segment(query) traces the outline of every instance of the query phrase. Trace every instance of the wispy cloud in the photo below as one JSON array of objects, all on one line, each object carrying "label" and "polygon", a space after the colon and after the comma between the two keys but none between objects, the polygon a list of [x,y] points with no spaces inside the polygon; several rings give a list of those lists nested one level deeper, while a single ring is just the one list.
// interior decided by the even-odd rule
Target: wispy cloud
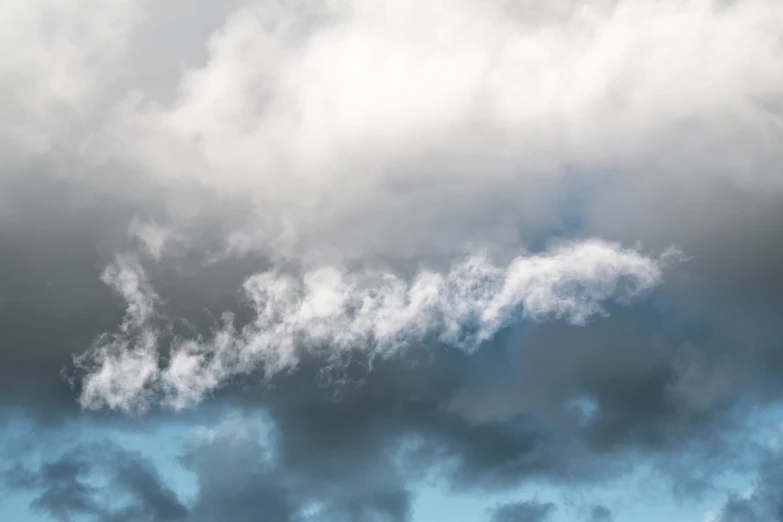
[{"label": "wispy cloud", "polygon": [[90,405],[99,401],[109,407],[127,409],[144,408],[151,394],[149,387],[157,379],[158,353],[158,333],[150,323],[153,317],[155,303],[158,298],[147,282],[144,271],[135,259],[121,256],[103,272],[102,280],[120,294],[127,304],[125,318],[115,334],[106,334],[97,339],[93,351],[75,357],[76,366],[88,366],[94,369],[83,385],[81,399],[82,405]]},{"label": "wispy cloud", "polygon": [[445,273],[423,270],[409,281],[389,271],[349,271],[336,267],[325,267],[294,275],[275,270],[257,274],[246,280],[243,291],[253,311],[253,321],[237,330],[231,319],[209,339],[178,340],[172,345],[164,368],[159,368],[159,331],[151,321],[156,295],[147,284],[141,267],[122,257],[104,273],[104,280],[122,294],[128,304],[126,318],[118,333],[100,338],[94,350],[77,358],[78,365],[87,368],[81,400],[87,408],[107,407],[131,410],[146,407],[150,394],[162,393],[165,401],[175,408],[187,407],[236,375],[259,371],[269,375],[294,366],[303,350],[323,356],[328,363],[356,349],[382,358],[408,348],[435,342],[473,351],[504,327],[527,320],[536,321],[559,318],[579,324],[602,312],[604,301],[623,301],[660,284],[663,268],[672,261],[672,252],[657,260],[600,240],[562,246],[544,254],[516,257],[506,266],[498,266],[482,255],[461,260]]}]

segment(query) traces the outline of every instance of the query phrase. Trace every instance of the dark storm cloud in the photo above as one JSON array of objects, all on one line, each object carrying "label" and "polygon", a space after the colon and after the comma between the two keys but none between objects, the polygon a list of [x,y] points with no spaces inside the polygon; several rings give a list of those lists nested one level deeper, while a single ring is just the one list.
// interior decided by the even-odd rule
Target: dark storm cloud
[{"label": "dark storm cloud", "polygon": [[154,467],[139,455],[109,444],[95,444],[76,447],[56,457],[47,456],[42,463],[29,467],[19,464],[5,472],[4,487],[7,491],[27,491],[35,496],[30,507],[59,521],[82,520],[86,517],[91,520],[113,522],[176,522],[185,520],[187,511],[173,492],[163,483]]},{"label": "dark storm cloud", "polygon": [[[0,328],[0,352],[3,358],[0,381],[0,401],[14,405],[21,403],[34,408],[53,402],[57,408],[73,409],[72,392],[59,374],[68,365],[72,356],[91,343],[96,331],[116,322],[121,317],[122,309],[95,276],[121,243],[115,239],[125,237],[126,224],[121,206],[110,199],[99,198],[86,206],[92,195],[65,180],[31,174],[30,179],[14,185],[14,199],[4,206],[13,219],[0,220],[0,241],[4,246],[0,252]],[[26,209],[23,213],[13,209]]]},{"label": "dark storm cloud", "polygon": [[200,446],[191,447],[184,457],[184,462],[196,475],[198,483],[198,496],[191,510],[193,521],[208,521],[225,517],[229,512],[232,519],[241,522],[248,522],[260,519],[283,522],[294,520],[296,513],[296,502],[282,477],[275,474],[274,468],[268,461],[267,450],[258,438],[250,437],[231,438],[218,436],[215,440],[206,441]]},{"label": "dark storm cloud", "polygon": [[[342,464],[348,470],[327,478],[303,469],[290,469],[277,453],[275,437],[268,437],[268,417],[259,409],[247,408],[240,414],[232,414],[190,438],[178,451],[180,463],[192,474],[196,488],[193,495],[176,494],[163,479],[152,459],[108,441],[70,444],[70,435],[58,427],[51,427],[48,436],[37,438],[26,437],[4,448],[1,496],[22,492],[31,496],[30,508],[59,521],[156,522],[200,522],[226,518],[237,521],[302,522],[330,521],[337,522],[405,522],[410,520],[411,496],[402,480],[392,480],[386,473],[390,470],[377,462],[365,462],[363,471],[350,471],[354,464]],[[85,424],[89,428],[100,428],[100,424]],[[157,460],[159,466],[170,466]]]},{"label": "dark storm cloud", "polygon": [[[191,509],[193,521],[208,521],[230,514],[236,521],[254,521],[260,519],[274,521],[323,521],[346,522],[373,521],[404,522],[409,520],[410,496],[402,487],[402,483],[389,480],[386,469],[376,461],[364,463],[365,469],[355,470],[362,463],[347,459],[343,461],[342,468],[330,476],[308,473],[300,467],[290,466],[283,455],[273,450],[275,443],[263,442],[262,434],[254,428],[252,415],[221,428],[206,440],[192,445],[186,450],[183,461],[188,468],[196,474],[198,481],[198,496]],[[303,460],[311,455],[318,457],[311,449]]]},{"label": "dark storm cloud", "polygon": [[[703,429],[713,428],[720,419],[720,413],[729,413],[736,388],[742,387],[741,370],[721,373],[722,367],[717,363],[712,367],[709,341],[713,333],[708,329],[701,330],[679,322],[677,315],[651,307],[642,306],[623,310],[614,310],[611,316],[588,326],[577,328],[561,324],[539,325],[531,329],[513,352],[505,379],[491,381],[489,376],[467,384],[456,403],[467,415],[487,419],[510,417],[521,412],[528,412],[545,417],[572,433],[578,433],[597,451],[633,444],[654,449],[674,446]],[[757,383],[745,382],[750,393]]]},{"label": "dark storm cloud", "polygon": [[495,509],[492,515],[492,522],[546,522],[557,508],[553,503],[540,502],[536,500],[528,500],[502,505]]}]

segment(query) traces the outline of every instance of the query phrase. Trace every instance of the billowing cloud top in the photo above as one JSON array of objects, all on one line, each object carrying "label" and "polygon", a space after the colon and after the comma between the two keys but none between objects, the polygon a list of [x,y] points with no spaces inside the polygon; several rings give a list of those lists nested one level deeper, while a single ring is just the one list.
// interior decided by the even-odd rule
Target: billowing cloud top
[{"label": "billowing cloud top", "polygon": [[147,204],[157,195],[171,224],[198,234],[206,219],[219,219],[227,252],[259,251],[278,259],[339,259],[381,255],[412,258],[465,251],[468,246],[513,247],[554,230],[570,201],[623,191],[698,190],[728,187],[765,194],[782,188],[768,169],[780,158],[774,137],[781,133],[777,116],[781,79],[779,52],[780,9],[760,1],[725,3],[708,0],[674,2],[474,2],[450,0],[431,2],[243,2],[234,11],[177,24],[178,13],[133,1],[91,11],[89,24],[83,19],[89,0],[62,3],[33,2],[8,23],[36,44],[22,47],[32,55],[8,65],[11,118],[6,126],[12,148],[25,152],[56,151],[79,163],[79,182],[132,196]]}]

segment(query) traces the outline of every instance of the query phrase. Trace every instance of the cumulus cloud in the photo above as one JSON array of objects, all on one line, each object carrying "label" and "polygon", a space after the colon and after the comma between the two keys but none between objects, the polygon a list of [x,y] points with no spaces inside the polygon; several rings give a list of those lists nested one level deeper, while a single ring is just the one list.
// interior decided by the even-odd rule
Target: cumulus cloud
[{"label": "cumulus cloud", "polygon": [[[68,117],[86,120],[57,132],[68,138],[62,148],[81,166],[64,174],[87,185],[104,184],[129,194],[163,195],[166,219],[196,235],[202,234],[206,215],[226,223],[224,248],[232,252],[262,251],[268,256],[300,259],[381,256],[413,258],[462,252],[467,244],[511,249],[559,229],[563,199],[586,198],[594,186],[640,192],[662,204],[655,189],[736,186],[744,193],[780,195],[781,185],[769,169],[779,161],[781,75],[777,42],[783,10],[770,2],[691,0],[682,4],[626,1],[488,2],[442,0],[422,6],[417,2],[251,2],[210,15],[211,29],[194,42],[189,30],[177,27],[141,65],[127,43],[157,23],[172,23],[167,13],[139,0],[104,22],[102,10],[90,12],[100,33],[85,32],[69,46],[45,45],[40,52],[62,64],[55,53],[71,47],[78,66],[65,68],[68,81],[89,83],[69,105]],[[167,64],[171,95],[161,99],[144,69]],[[79,2],[60,17],[78,28]],[[35,73],[38,83],[66,96],[69,91]],[[599,196],[585,211],[607,210],[607,201]],[[93,175],[94,170],[123,170],[118,178]],[[180,52],[180,63],[164,63],[172,47]],[[47,10],[30,7],[37,17]],[[118,42],[106,44],[104,32]],[[114,77],[123,66],[131,72]]]},{"label": "cumulus cloud", "polygon": [[471,351],[493,338],[503,328],[529,319],[564,318],[577,325],[602,312],[602,304],[609,300],[626,300],[657,285],[662,278],[662,270],[677,252],[667,252],[659,260],[605,242],[591,241],[558,247],[544,254],[517,257],[504,267],[495,265],[486,257],[472,257],[457,263],[445,274],[423,269],[408,281],[389,271],[348,271],[335,266],[306,271],[299,276],[273,271],[256,274],[246,280],[243,289],[253,312],[253,321],[237,330],[228,315],[223,326],[209,339],[175,340],[163,369],[158,366],[160,332],[152,320],[157,294],[149,287],[142,268],[121,257],[104,272],[103,280],[114,287],[127,302],[126,318],[116,334],[100,338],[93,350],[77,358],[77,364],[87,369],[80,402],[85,406],[143,410],[155,388],[161,388],[168,402],[177,409],[192,404],[233,377],[261,370],[269,375],[295,366],[302,350],[321,355],[328,365],[354,350],[367,351],[373,356],[385,357],[406,348],[434,342]]},{"label": "cumulus cloud", "polygon": [[[138,98],[123,107],[109,126],[118,137],[100,145],[101,154],[118,155],[170,190],[181,190],[182,185],[205,186],[226,198],[247,201],[251,208],[230,235],[230,249],[259,249],[273,256],[415,256],[462,249],[466,242],[512,245],[535,230],[553,226],[562,192],[575,183],[643,184],[649,175],[662,183],[684,184],[692,176],[709,185],[732,183],[744,188],[780,191],[780,185],[763,170],[778,159],[776,149],[763,145],[781,137],[775,116],[782,80],[775,65],[780,57],[774,42],[783,17],[780,9],[756,2],[738,2],[726,7],[708,0],[694,0],[682,5],[642,2],[558,2],[554,7],[530,6],[527,10],[497,2],[439,1],[423,6],[416,2],[361,2],[258,4],[234,12],[208,42],[208,61],[182,75],[177,100],[162,106]],[[652,169],[649,164],[662,155],[668,160]],[[192,219],[192,205],[181,219]]]}]

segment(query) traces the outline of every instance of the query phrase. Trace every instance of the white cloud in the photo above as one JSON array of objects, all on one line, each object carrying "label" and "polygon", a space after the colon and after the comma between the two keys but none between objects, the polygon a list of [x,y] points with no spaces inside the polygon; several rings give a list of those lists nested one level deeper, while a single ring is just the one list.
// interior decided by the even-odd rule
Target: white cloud
[{"label": "white cloud", "polygon": [[[410,0],[248,1],[225,4],[223,13],[191,6],[186,25],[156,2],[128,0],[108,6],[92,0],[70,0],[56,3],[33,1],[9,8],[2,24],[6,47],[25,51],[0,68],[0,84],[11,89],[0,104],[4,118],[1,132],[63,146],[75,163],[57,169],[85,184],[113,185],[115,195],[164,199],[172,214],[159,224],[199,236],[204,215],[228,222],[226,250],[232,253],[259,250],[272,257],[338,262],[375,256],[418,259],[464,252],[466,244],[514,252],[536,235],[558,227],[563,196],[585,186],[622,194],[622,202],[586,196],[586,212],[634,213],[622,205],[630,193],[656,198],[653,208],[666,203],[669,193],[709,193],[710,188],[730,185],[767,197],[780,197],[781,127],[783,4],[764,0],[659,2],[654,0],[566,0],[544,1]],[[162,36],[141,60],[135,53],[152,27]],[[148,84],[153,75],[172,95],[164,98]],[[13,151],[13,157],[44,149],[30,146]],[[188,29],[214,27],[209,38]]]},{"label": "white cloud", "polygon": [[[757,0],[725,3],[709,0],[678,2],[532,2],[517,4],[460,0],[372,2],[348,1],[272,4],[256,1],[235,12],[209,41],[207,63],[182,73],[178,97],[166,106],[131,96],[109,128],[114,132],[95,142],[101,153],[139,165],[148,177],[175,192],[190,184],[207,188],[218,197],[249,200],[255,210],[232,230],[232,244],[285,257],[361,257],[375,253],[414,257],[427,253],[459,250],[466,242],[514,246],[525,232],[550,225],[565,186],[576,178],[584,182],[641,189],[647,185],[734,183],[746,190],[779,192],[783,187],[769,169],[781,160],[778,144],[783,133],[776,107],[783,91],[782,52],[776,43],[783,34],[783,5]],[[237,212],[228,199],[217,199],[228,216]],[[575,167],[566,179],[564,165]]]},{"label": "white cloud", "polygon": [[274,270],[253,275],[244,283],[244,292],[255,313],[253,321],[238,329],[229,318],[212,338],[183,340],[173,344],[167,365],[159,369],[157,362],[157,331],[151,323],[154,294],[146,285],[141,269],[122,260],[107,272],[106,280],[117,288],[128,302],[127,319],[117,334],[102,342],[85,358],[91,362],[81,402],[87,407],[105,406],[133,410],[146,408],[151,394],[158,394],[170,406],[179,409],[200,401],[203,396],[238,375],[261,370],[268,375],[294,367],[304,350],[336,362],[351,350],[364,350],[376,358],[437,342],[473,351],[508,324],[559,318],[578,324],[601,312],[604,301],[628,299],[657,285],[670,258],[653,259],[602,241],[588,241],[557,248],[543,254],[517,257],[505,266],[498,266],[485,256],[475,256],[456,263],[445,274],[422,269],[409,281],[389,271],[348,271],[336,266],[308,270],[298,276]]},{"label": "white cloud", "polygon": [[139,243],[141,250],[158,262],[163,256],[171,251],[177,244],[182,242],[183,239],[180,234],[168,227],[161,226],[154,221],[143,221],[137,218],[131,222],[129,229],[129,236]]},{"label": "white cloud", "polygon": [[66,0],[55,2],[36,0],[21,2],[5,0],[0,3],[4,14],[0,23],[0,45],[7,50],[0,66],[0,112],[3,118],[0,134],[6,144],[16,149],[11,157],[30,152],[39,153],[47,151],[55,141],[61,147],[72,132],[90,116],[91,109],[104,92],[114,70],[112,66],[124,53],[127,37],[138,15],[136,1],[122,0],[109,3],[92,0]]},{"label": "white cloud", "polygon": [[92,349],[77,357],[74,362],[87,373],[82,383],[80,402],[83,407],[120,409],[130,412],[146,409],[151,392],[150,387],[157,380],[158,366],[158,332],[151,323],[155,313],[154,308],[158,297],[149,286],[142,268],[133,258],[119,257],[103,273],[102,280],[114,289],[126,301],[126,311],[124,320],[116,333],[104,335],[97,339]]}]

